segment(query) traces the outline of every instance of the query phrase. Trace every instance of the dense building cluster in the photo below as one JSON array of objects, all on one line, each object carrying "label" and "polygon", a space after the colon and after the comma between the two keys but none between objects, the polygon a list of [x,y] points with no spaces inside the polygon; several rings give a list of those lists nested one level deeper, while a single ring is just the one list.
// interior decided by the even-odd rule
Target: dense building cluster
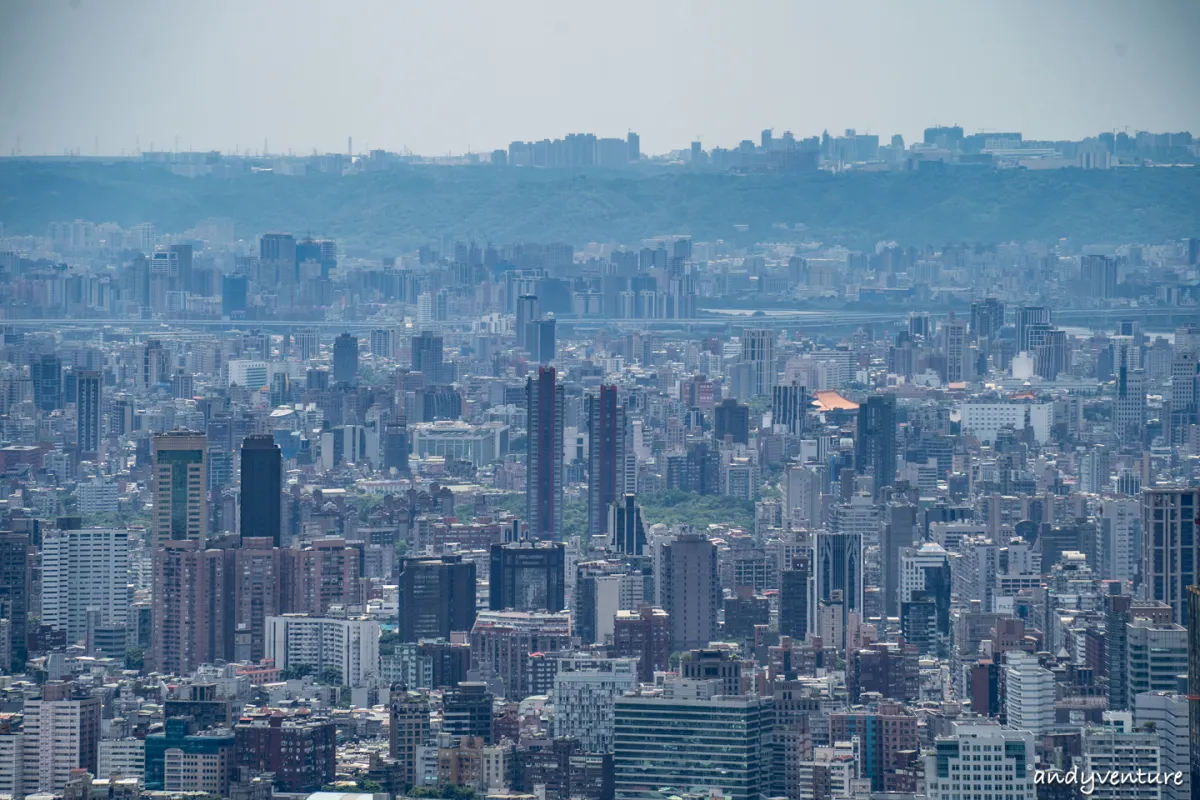
[{"label": "dense building cluster", "polygon": [[[1180,773],[1180,780],[1128,797],[1191,798],[1198,737],[1189,737],[1189,704],[1200,677],[1200,241],[913,246],[759,245],[747,248],[671,235],[628,245],[442,242],[381,260],[342,253],[334,242],[274,232],[237,239],[233,222],[211,218],[180,234],[80,221],[52,225],[46,236],[4,238],[0,262],[0,795],[90,799],[197,794],[249,799],[322,792],[613,800],[688,798],[851,800],[913,796],[958,800],[1074,797],[1072,787],[1035,785],[1035,769]],[[512,166],[554,159],[636,160],[635,137],[512,145]],[[946,127],[927,134],[928,147],[965,156],[999,148]],[[780,146],[764,134],[763,153],[839,153],[850,137]],[[884,149],[853,137],[854,153]]]}]

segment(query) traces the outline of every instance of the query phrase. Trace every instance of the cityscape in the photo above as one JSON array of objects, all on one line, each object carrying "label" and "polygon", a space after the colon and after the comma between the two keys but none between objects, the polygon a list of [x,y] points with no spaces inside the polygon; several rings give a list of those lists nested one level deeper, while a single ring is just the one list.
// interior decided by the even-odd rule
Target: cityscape
[{"label": "cityscape", "polygon": [[19,127],[0,122],[9,152],[0,157],[0,800],[902,800],[1187,800],[1200,794],[1200,139],[1157,122],[1071,138],[930,121],[918,137],[796,125],[721,144],[698,137],[646,151],[638,134],[558,133],[437,156],[347,140],[344,152],[197,147],[18,149]]}]

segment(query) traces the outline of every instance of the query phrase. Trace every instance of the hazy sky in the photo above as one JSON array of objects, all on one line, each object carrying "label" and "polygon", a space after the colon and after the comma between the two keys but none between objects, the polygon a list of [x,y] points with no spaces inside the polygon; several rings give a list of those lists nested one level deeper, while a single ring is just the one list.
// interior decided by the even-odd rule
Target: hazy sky
[{"label": "hazy sky", "polygon": [[706,146],[730,146],[768,127],[802,136],[848,128],[914,140],[926,125],[959,123],[967,130],[1018,130],[1033,138],[1080,138],[1106,129],[1200,130],[1200,3],[1096,0],[871,2],[770,0],[599,2],[215,0],[0,0],[0,153],[60,153],[66,148],[114,153],[135,148],[179,149],[261,150],[265,138],[272,152],[344,151],[352,135],[356,152],[370,147],[433,154],[502,148],[515,139],[538,139],[585,131],[608,137],[639,131],[645,153],[682,148],[699,135]]}]

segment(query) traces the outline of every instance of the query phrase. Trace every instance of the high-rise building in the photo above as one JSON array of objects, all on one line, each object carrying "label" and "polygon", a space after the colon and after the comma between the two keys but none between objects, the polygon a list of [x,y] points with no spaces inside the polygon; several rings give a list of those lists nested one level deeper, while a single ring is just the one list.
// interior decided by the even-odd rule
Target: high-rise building
[{"label": "high-rise building", "polygon": [[939,329],[941,352],[944,362],[942,378],[946,384],[967,381],[972,377],[967,338],[967,322],[952,316],[943,322]]},{"label": "high-rise building", "polygon": [[1127,623],[1125,648],[1126,660],[1125,671],[1129,694],[1131,698],[1142,692],[1159,691],[1175,691],[1178,686],[1178,677],[1187,671],[1188,645],[1188,630],[1181,625],[1173,623],[1164,623],[1138,617]]},{"label": "high-rise building", "polygon": [[1190,775],[1189,753],[1190,749],[1188,696],[1172,692],[1146,692],[1135,695],[1133,705],[1133,722],[1136,728],[1144,728],[1148,723],[1153,725],[1160,746],[1161,772],[1168,773],[1182,772],[1183,779],[1178,785],[1173,781],[1163,787],[1163,800],[1186,800],[1192,797]]},{"label": "high-rise building", "polygon": [[1089,297],[1106,299],[1116,296],[1118,277],[1118,265],[1115,257],[1100,255],[1084,255],[1081,259],[1081,282]]},{"label": "high-rise building", "polygon": [[357,687],[366,686],[379,676],[379,649],[380,627],[378,622],[363,618],[332,618],[290,613],[266,618],[266,657],[282,670],[302,666],[311,668],[316,675],[327,675],[329,684]]},{"label": "high-rise building", "polygon": [[625,696],[614,700],[614,745],[613,768],[616,800],[648,800],[659,793],[657,787],[683,787],[702,786],[732,800],[757,800],[765,795],[769,783],[771,738],[774,716],[772,699],[756,697],[718,697],[707,699],[676,699],[671,697]]},{"label": "high-rise building", "polygon": [[555,613],[487,610],[478,614],[470,636],[471,671],[497,678],[503,682],[505,697],[511,699],[524,698],[533,693],[530,662],[530,654],[556,652],[569,648],[572,636],[570,613],[565,611]]},{"label": "high-rise building", "polygon": [[977,341],[984,342],[990,341],[998,335],[1000,330],[1004,325],[1004,317],[1005,307],[1003,302],[995,298],[987,298],[983,300],[973,302],[971,306],[971,332]]},{"label": "high-rise building", "polygon": [[[76,643],[86,640],[90,615],[94,615],[94,622],[116,628],[125,628],[131,597],[129,566],[129,534],[126,530],[83,529],[49,531],[43,541],[42,560],[42,623],[66,634],[68,643]],[[120,659],[124,656],[123,647],[121,653],[107,653]]]},{"label": "high-rise building", "polygon": [[234,661],[256,663],[265,657],[266,619],[283,613],[283,596],[282,591],[284,578],[281,552],[270,538],[242,537],[240,547],[232,551],[234,568],[229,578],[233,600],[232,618],[231,623],[234,630]]},{"label": "high-rise building", "polygon": [[[937,737],[934,744],[935,750],[924,758],[926,796],[931,800],[960,800],[969,794],[974,800],[1032,800],[1036,796],[1035,779],[1035,734],[1029,731],[978,722],[954,722],[951,735]],[[973,770],[985,753],[994,768],[986,772]]]},{"label": "high-rise building", "polygon": [[772,425],[783,426],[788,434],[795,436],[801,435],[804,429],[808,403],[808,395],[804,387],[795,382],[788,384],[774,386],[772,392]]},{"label": "high-rise building", "polygon": [[443,336],[429,331],[423,331],[411,340],[411,363],[413,371],[422,373],[429,384],[450,384],[453,380],[453,375],[449,365],[444,363]]},{"label": "high-rise building", "polygon": [[357,337],[345,332],[336,337],[333,347],[333,377],[336,383],[347,384],[355,384],[357,376],[359,354],[358,350],[359,346]]},{"label": "high-rise building", "polygon": [[530,538],[559,541],[563,540],[563,478],[565,394],[563,386],[557,382],[555,368],[542,366],[538,368],[537,376],[528,378],[526,386],[527,419],[526,522]]},{"label": "high-rise building", "polygon": [[1042,326],[1048,329],[1052,322],[1052,315],[1050,307],[1040,306],[1027,306],[1018,308],[1016,319],[1017,352],[1032,352],[1031,332],[1037,327]]},{"label": "high-rise building", "polygon": [[810,547],[805,547],[790,556],[785,567],[780,574],[780,596],[779,629],[781,636],[789,636],[796,641],[802,641],[807,637],[809,614],[809,594],[812,575],[812,551]]},{"label": "high-rise building", "polygon": [[168,541],[187,540],[201,542],[206,541],[208,528],[208,496],[207,440],[204,434],[186,431],[171,431],[153,437],[154,467],[152,486],[153,508],[153,543],[156,548]]},{"label": "high-rise building", "polygon": [[1029,731],[1036,736],[1044,734],[1053,726],[1055,717],[1055,683],[1053,673],[1040,666],[1036,657],[1021,651],[1014,650],[1007,653],[1004,667],[1005,685],[1005,708],[1009,725],[1020,730]]},{"label": "high-rise building", "polygon": [[640,507],[637,505],[636,494],[627,493],[610,503],[608,510],[608,517],[607,529],[612,547],[620,554],[641,556],[647,541]]},{"label": "high-rise building", "polygon": [[282,460],[281,451],[271,434],[252,434],[242,441],[241,455],[240,533],[244,537],[270,538],[276,547],[281,546],[281,516]]},{"label": "high-rise building", "polygon": [[896,401],[894,395],[872,395],[858,408],[858,427],[855,439],[855,460],[857,471],[861,474],[869,473],[873,475],[876,494],[882,487],[894,485],[896,472]]},{"label": "high-rise building", "polygon": [[306,712],[286,715],[278,711],[243,715],[233,727],[235,742],[235,761],[238,768],[254,773],[269,773],[273,775],[275,789],[287,793],[313,793],[335,779],[337,732],[333,718],[312,716]]},{"label": "high-rise building", "polygon": [[[1090,725],[1084,728],[1081,738],[1081,755],[1079,767],[1081,774],[1106,775],[1128,775],[1135,776],[1140,774],[1159,775],[1163,774],[1159,735],[1155,732],[1135,732],[1109,724],[1104,726]],[[1138,798],[1146,795],[1145,787],[1115,783],[1104,787],[1096,786],[1098,795],[1109,798]],[[1151,796],[1163,797],[1162,787],[1154,786]]]},{"label": "high-rise building", "polygon": [[901,556],[900,587],[900,613],[901,629],[906,641],[915,645],[922,654],[948,658],[951,634],[950,621],[951,574],[949,558],[944,548],[935,542],[925,542],[920,547],[906,549]]},{"label": "high-rise building", "polygon": [[[1200,687],[1200,586],[1188,586],[1187,591],[1188,665],[1188,687]],[[1190,692],[1188,696],[1189,722],[1189,743],[1190,783],[1192,787],[1200,787],[1200,693]]]},{"label": "high-rise building", "polygon": [[[29,555],[30,543],[28,535],[23,533],[0,533],[0,620],[6,620],[8,643],[0,643],[0,649],[11,656],[11,663],[2,664],[0,668],[23,671],[26,659],[26,623],[28,611],[29,573]],[[4,631],[5,627],[0,627],[0,632]]]},{"label": "high-rise building", "polygon": [[711,540],[701,534],[685,534],[664,545],[660,573],[658,580],[664,608],[670,619],[672,649],[676,651],[704,648],[717,638],[717,621],[721,600],[721,589],[718,571],[717,549]]},{"label": "high-rise building", "polygon": [[398,687],[392,691],[390,701],[389,756],[397,763],[403,787],[395,787],[403,792],[416,784],[420,775],[418,767],[418,749],[424,747],[430,736],[430,702],[427,694],[410,691],[405,687]]},{"label": "high-rise building", "polygon": [[1146,422],[1146,391],[1144,370],[1120,366],[1115,369],[1116,378],[1115,395],[1113,406],[1113,430],[1119,440],[1125,443],[1140,442],[1145,432]]},{"label": "high-rise building", "polygon": [[48,412],[62,407],[63,399],[62,360],[55,354],[42,354],[33,358],[30,365],[30,375],[32,383],[34,403],[39,410]]},{"label": "high-rise building", "polygon": [[554,682],[555,736],[560,737],[571,737],[579,740],[581,749],[590,753],[610,753],[613,748],[613,712],[615,699],[638,688],[637,662],[630,658],[611,658],[569,657],[559,659]]},{"label": "high-rise building", "polygon": [[101,718],[101,701],[99,697],[79,693],[73,684],[53,680],[44,685],[41,699],[26,699],[23,710],[24,723],[22,735],[23,755],[22,776],[25,796],[40,793],[61,793],[71,778],[73,770],[83,769],[97,775]]},{"label": "high-rise building", "polygon": [[101,436],[102,392],[103,379],[98,371],[82,371],[75,374],[76,390],[75,394],[77,443],[80,452],[84,454],[98,454]]},{"label": "high-rise building", "polygon": [[1186,619],[1187,587],[1198,584],[1197,569],[1200,565],[1200,538],[1197,534],[1197,520],[1200,516],[1200,489],[1145,488],[1142,496],[1143,524],[1142,581],[1150,599],[1166,603],[1172,607],[1174,621],[1180,623]]},{"label": "high-rise building", "polygon": [[226,550],[204,550],[199,540],[165,540],[154,554],[151,649],[147,659],[147,668],[166,674],[188,675],[199,665],[232,658],[232,628],[228,623],[230,603]]},{"label": "high-rise building", "polygon": [[623,494],[625,489],[626,439],[625,413],[618,396],[617,386],[602,384],[596,394],[588,395],[589,456],[588,536],[593,537],[612,532],[606,530],[609,506]]},{"label": "high-rise building", "polygon": [[443,731],[457,737],[477,737],[489,745],[493,740],[493,712],[494,696],[485,682],[468,681],[459,683],[458,686],[445,692],[443,696]]},{"label": "high-rise building", "polygon": [[719,445],[727,436],[731,437],[734,444],[748,444],[749,438],[749,406],[738,402],[735,398],[727,398],[714,408],[714,438]]},{"label": "high-rise building", "polygon": [[636,611],[618,610],[614,620],[614,639],[613,654],[618,657],[636,658],[638,662],[638,674],[640,682],[652,682],[655,671],[664,671],[669,667],[670,647],[670,631],[669,618],[664,609],[643,605]]},{"label": "high-rise building", "polygon": [[267,233],[260,238],[259,274],[257,278],[260,285],[267,287],[274,287],[280,285],[294,285],[297,279],[297,248],[295,239],[291,234]]},{"label": "high-rise building", "polygon": [[515,323],[517,344],[518,348],[532,351],[536,349],[538,332],[536,324],[541,318],[541,314],[539,298],[535,295],[520,295],[516,301],[516,318]]},{"label": "high-rise building", "polygon": [[777,381],[775,358],[775,332],[770,329],[744,329],[741,336],[742,354],[742,361],[751,365],[752,371],[752,388],[755,396],[770,396]]},{"label": "high-rise building", "polygon": [[459,555],[444,555],[440,557],[415,557],[402,559],[400,564],[398,633],[402,642],[416,642],[422,639],[450,639],[451,632],[471,630],[476,614],[476,566],[474,562],[464,561]]},{"label": "high-rise building", "polygon": [[[813,596],[816,606],[809,609],[811,619],[815,621],[820,614],[822,605],[840,608],[839,618],[835,622],[843,633],[847,629],[850,613],[863,614],[864,583],[863,578],[863,536],[859,533],[818,531],[815,535],[815,565],[814,569],[815,589]],[[818,626],[810,624],[808,630],[813,631]]]},{"label": "high-rise building", "polygon": [[494,611],[510,610],[559,612],[565,608],[565,546],[560,542],[527,540],[508,543],[496,543],[492,545],[489,578],[489,608]]}]

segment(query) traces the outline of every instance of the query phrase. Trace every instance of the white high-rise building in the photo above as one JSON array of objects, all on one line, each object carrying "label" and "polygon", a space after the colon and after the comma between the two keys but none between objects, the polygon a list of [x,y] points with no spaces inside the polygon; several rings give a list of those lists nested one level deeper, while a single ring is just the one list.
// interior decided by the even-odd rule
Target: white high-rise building
[{"label": "white high-rise building", "polygon": [[[1133,733],[1112,725],[1088,727],[1083,731],[1081,749],[1082,761],[1081,770],[1098,774],[1136,774],[1140,771],[1157,775],[1162,772],[1158,734],[1145,732]],[[1142,800],[1146,798],[1161,798],[1161,787],[1131,783],[1110,784],[1096,785],[1093,797],[1109,800]]]},{"label": "white high-rise building", "polygon": [[1006,663],[1004,667],[1006,683],[1005,706],[1009,725],[1039,736],[1048,731],[1053,726],[1055,718],[1055,684],[1053,674],[1040,666],[1036,657],[1020,651],[1010,651],[1006,656]]},{"label": "white high-rise building", "polygon": [[306,614],[287,614],[280,616],[266,617],[265,657],[283,670],[299,666],[311,667],[315,676],[327,671],[336,674],[336,683],[356,688],[363,686],[379,673],[379,641],[382,629],[377,621],[365,619],[344,619],[310,616]]},{"label": "white high-rise building", "polygon": [[23,733],[18,730],[6,733],[0,734],[0,794],[16,797],[23,793],[23,762],[24,758],[23,741]]},{"label": "white high-rise building", "polygon": [[584,752],[597,753],[611,752],[613,748],[614,700],[625,693],[636,690],[638,686],[637,660],[630,658],[601,659],[575,657],[559,659],[554,686],[554,714],[555,736],[577,737]]},{"label": "white high-rise building", "polygon": [[1189,703],[1186,695],[1166,692],[1144,692],[1133,695],[1133,718],[1135,726],[1141,728],[1147,723],[1153,723],[1159,746],[1162,772],[1169,773],[1182,772],[1183,784],[1163,786],[1162,800],[1186,800],[1192,797],[1189,742]]},{"label": "white high-rise building", "polygon": [[751,365],[753,391],[756,396],[770,396],[777,381],[775,358],[775,332],[770,329],[744,329],[741,336],[742,360]]},{"label": "white high-rise building", "polygon": [[433,297],[431,293],[426,292],[418,295],[417,304],[417,321],[418,325],[428,325],[434,321],[433,302]]},{"label": "white high-rise building", "polygon": [[973,800],[1034,800],[1037,794],[1034,782],[1035,752],[1035,736],[1028,731],[981,723],[955,723],[952,735],[936,738],[934,752],[925,756],[925,774],[926,796],[927,800],[960,800],[969,796]]},{"label": "white high-rise building", "polygon": [[799,527],[815,527],[821,524],[821,500],[822,490],[825,484],[825,471],[823,466],[815,464],[794,465],[787,469],[783,483],[784,517],[793,525]]},{"label": "white high-rise building", "polygon": [[131,599],[128,532],[123,530],[84,529],[80,530],[50,531],[43,542],[42,563],[42,622],[55,630],[66,632],[68,643],[75,643],[86,639],[88,611],[99,610],[102,625],[126,626]]},{"label": "white high-rise building", "polygon": [[70,699],[70,686],[46,684],[44,698],[25,700],[24,712],[22,780],[25,794],[46,792],[61,793],[75,769],[84,768],[94,772],[97,767],[101,708],[99,698]]},{"label": "white high-rise building", "polygon": [[1136,572],[1137,556],[1134,547],[1135,534],[1141,527],[1142,510],[1136,498],[1106,498],[1101,501],[1099,508],[1100,538],[1101,543],[1098,567],[1099,578],[1132,581]]}]

